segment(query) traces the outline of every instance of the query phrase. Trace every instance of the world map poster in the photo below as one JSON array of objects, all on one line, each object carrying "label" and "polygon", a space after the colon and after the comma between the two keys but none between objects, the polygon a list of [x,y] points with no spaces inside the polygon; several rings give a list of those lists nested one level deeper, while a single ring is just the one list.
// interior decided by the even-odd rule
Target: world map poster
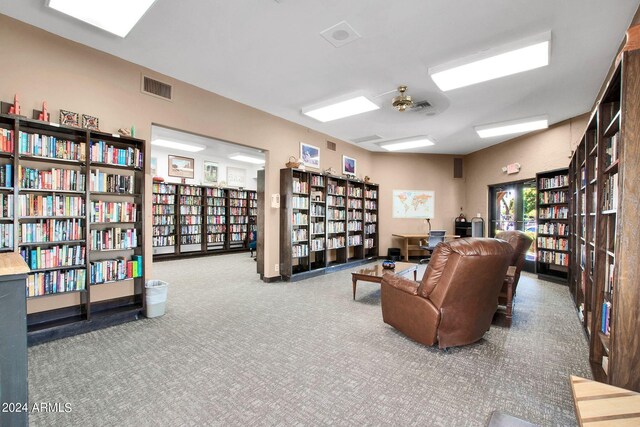
[{"label": "world map poster", "polygon": [[393,190],[393,218],[421,218],[425,219],[434,217],[435,193],[434,191],[415,190]]}]

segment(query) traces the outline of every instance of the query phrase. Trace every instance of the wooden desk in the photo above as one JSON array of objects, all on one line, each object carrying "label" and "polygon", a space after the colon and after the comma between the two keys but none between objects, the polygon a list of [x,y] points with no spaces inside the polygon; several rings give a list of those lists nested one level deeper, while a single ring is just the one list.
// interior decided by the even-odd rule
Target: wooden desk
[{"label": "wooden desk", "polygon": [[[402,250],[404,254],[404,261],[409,261],[409,251],[420,251],[420,245],[416,244],[410,244],[410,241],[415,240],[427,240],[430,234],[392,234],[392,236],[397,237],[403,239],[403,243]],[[459,238],[459,235],[445,235],[445,240]]]},{"label": "wooden desk", "polygon": [[585,427],[608,426],[640,426],[640,394],[635,392],[571,375],[570,380],[576,416],[580,426]]}]

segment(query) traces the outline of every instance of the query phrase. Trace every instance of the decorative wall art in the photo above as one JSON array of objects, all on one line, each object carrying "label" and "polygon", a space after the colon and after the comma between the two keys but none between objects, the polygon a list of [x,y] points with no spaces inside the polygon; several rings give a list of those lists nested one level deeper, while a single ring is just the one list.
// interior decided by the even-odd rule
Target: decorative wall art
[{"label": "decorative wall art", "polygon": [[343,168],[342,173],[345,175],[351,175],[355,176],[356,172],[356,159],[348,157],[349,156],[342,156],[343,160]]},{"label": "decorative wall art", "polygon": [[233,167],[227,167],[227,185],[231,187],[246,187],[246,170],[244,169]]},{"label": "decorative wall art", "polygon": [[182,156],[168,155],[168,176],[192,179],[194,178],[194,159],[192,158],[180,157]]},{"label": "decorative wall art", "polygon": [[60,109],[60,125],[76,127],[80,127],[79,119],[79,115],[80,114],[65,110]]},{"label": "decorative wall art", "polygon": [[300,158],[305,166],[315,168],[320,168],[320,157],[319,148],[311,145],[300,142]]},{"label": "decorative wall art", "polygon": [[82,127],[86,129],[99,131],[99,119],[96,117],[91,116],[84,114],[82,114]]},{"label": "decorative wall art", "polygon": [[218,184],[218,163],[210,161],[205,160],[203,164],[203,180],[204,184]]}]

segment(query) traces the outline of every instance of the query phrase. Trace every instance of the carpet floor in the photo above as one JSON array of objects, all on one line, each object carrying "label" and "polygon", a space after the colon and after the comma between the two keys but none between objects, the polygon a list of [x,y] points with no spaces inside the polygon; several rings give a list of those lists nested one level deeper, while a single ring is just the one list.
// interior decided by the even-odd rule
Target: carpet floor
[{"label": "carpet floor", "polygon": [[158,263],[154,265],[154,278],[169,282],[167,310],[164,317],[142,320],[29,348],[29,402],[70,403],[70,412],[30,414],[32,426],[188,426],[305,425],[484,426],[495,409],[542,426],[570,426],[576,424],[568,375],[591,378],[586,339],[580,325],[567,287],[537,280],[534,275],[524,274],[519,284],[512,328],[493,326],[479,343],[443,351],[417,344],[382,322],[379,284],[359,282],[355,302],[352,298],[350,269],[294,283],[263,283],[255,273],[255,262],[245,253]]}]

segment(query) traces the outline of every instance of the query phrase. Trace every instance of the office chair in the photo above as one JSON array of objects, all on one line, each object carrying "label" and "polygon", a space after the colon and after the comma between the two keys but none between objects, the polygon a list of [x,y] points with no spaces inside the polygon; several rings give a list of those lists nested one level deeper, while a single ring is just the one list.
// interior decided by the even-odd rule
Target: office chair
[{"label": "office chair", "polygon": [[434,230],[429,233],[428,243],[427,241],[427,246],[420,246],[420,249],[431,251],[427,258],[421,259],[419,261],[419,265],[429,261],[431,258],[431,254],[434,250],[438,243],[443,242],[445,238],[446,230]]}]

